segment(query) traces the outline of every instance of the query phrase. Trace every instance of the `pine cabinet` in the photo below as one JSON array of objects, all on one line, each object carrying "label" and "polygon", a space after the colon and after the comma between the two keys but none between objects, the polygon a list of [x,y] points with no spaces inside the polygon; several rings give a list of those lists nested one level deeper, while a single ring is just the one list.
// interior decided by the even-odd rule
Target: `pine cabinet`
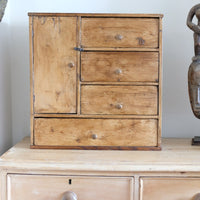
[{"label": "pine cabinet", "polygon": [[161,130],[162,66],[162,15],[150,14],[146,15],[142,14],[88,14],[46,13],[29,13],[30,31],[30,61],[31,83],[31,148],[38,148],[94,149],[149,150],[161,150]]}]

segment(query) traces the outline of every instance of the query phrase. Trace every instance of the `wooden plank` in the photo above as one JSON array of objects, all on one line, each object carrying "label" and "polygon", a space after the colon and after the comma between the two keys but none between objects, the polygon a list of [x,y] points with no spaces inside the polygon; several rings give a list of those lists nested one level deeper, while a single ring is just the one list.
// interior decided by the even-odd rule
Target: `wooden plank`
[{"label": "wooden plank", "polygon": [[35,113],[76,113],[76,61],[77,57],[76,56],[77,52],[72,49],[76,46],[76,17],[34,17],[34,81],[35,109]]},{"label": "wooden plank", "polygon": [[42,146],[106,146],[157,146],[157,120],[151,119],[64,119],[42,118],[36,118],[35,121],[35,145]]},{"label": "wooden plank", "polygon": [[157,100],[158,102],[157,86],[111,86],[91,85],[85,85],[81,87],[81,113],[84,114],[121,114],[125,115],[129,114],[142,115],[157,115]]},{"label": "wooden plank", "polygon": [[149,116],[145,115],[116,115],[118,114],[110,115],[93,115],[89,114],[91,115],[83,114],[57,114],[51,113],[53,114],[47,114],[43,113],[41,114],[35,114],[34,117],[37,118],[45,118],[43,117],[48,118],[98,118],[96,119],[105,118],[110,118],[115,119],[117,118],[128,119],[132,118],[137,119],[157,119],[159,118],[158,115],[147,115]]},{"label": "wooden plank", "polygon": [[144,18],[149,17],[154,18],[163,17],[163,15],[161,14],[141,14],[125,13],[41,13],[33,12],[29,12],[28,15],[31,16],[46,16],[53,17],[51,16],[60,17],[72,17],[76,16],[91,17],[135,17]]},{"label": "wooden plank", "polygon": [[158,126],[158,145],[161,145],[161,138],[162,122],[162,18],[160,18],[159,25],[159,85],[158,89],[159,97],[158,103],[159,101],[158,108],[158,113],[159,117]]},{"label": "wooden plank", "polygon": [[68,191],[73,191],[76,195],[78,199],[83,199],[92,200],[96,199],[113,200],[119,200],[123,199],[126,200],[130,200],[131,192],[130,188],[134,187],[133,178],[125,177],[120,178],[120,177],[115,178],[107,177],[89,177],[85,176],[81,177],[73,176],[67,176],[37,175],[26,175],[8,174],[8,191],[9,199],[19,200],[26,199],[35,199],[39,200],[48,199],[69,199],[64,197],[64,193]]},{"label": "wooden plank", "polygon": [[160,151],[161,149],[161,147],[157,146],[154,147],[150,146],[62,146],[58,145],[60,146],[37,145],[31,145],[30,148],[33,149],[59,149],[76,150],[109,150],[107,151],[114,150],[132,151]]},{"label": "wooden plank", "polygon": [[66,173],[75,174],[83,174],[113,175],[117,176],[122,175],[127,175],[132,176],[136,174],[148,176],[151,174],[153,176],[186,176],[184,177],[193,176],[200,176],[200,161],[199,157],[200,147],[196,146],[191,146],[191,138],[186,139],[180,138],[162,138],[162,151],[157,152],[149,151],[99,151],[65,150],[51,150],[39,149],[35,150],[30,148],[30,138],[26,137],[23,141],[17,144],[0,158],[0,164],[1,168],[4,168],[10,172],[17,171],[20,173],[39,173],[54,174],[56,173],[65,175]]},{"label": "wooden plank", "polygon": [[182,200],[190,199],[194,199],[195,195],[199,194],[200,182],[200,178],[187,178],[167,177],[161,177],[157,178],[149,177],[147,178],[141,178],[141,184],[142,186],[140,191],[141,197],[140,195],[140,200],[156,199],[163,200],[177,200],[184,199]]},{"label": "wooden plank", "polygon": [[106,20],[103,18],[82,18],[82,39],[81,44],[83,48],[86,47],[138,47],[142,48],[145,47],[158,48],[158,19],[150,18],[116,18],[107,18]]},{"label": "wooden plank", "polygon": [[112,51],[116,52],[117,51],[123,52],[123,51],[127,52],[131,52],[133,51],[137,52],[137,51],[141,52],[145,51],[144,52],[148,51],[146,52],[159,52],[159,48],[140,48],[130,47],[126,48],[118,47],[85,47],[81,49],[83,50],[82,51],[86,52],[89,51],[95,51],[99,52],[104,51]]},{"label": "wooden plank", "polygon": [[82,52],[81,55],[81,81],[90,81],[103,82],[101,81],[107,82],[136,82],[134,81],[143,82],[158,82],[158,53],[152,52],[97,52],[99,53],[93,52]]},{"label": "wooden plank", "polygon": [[[77,51],[77,100],[76,98],[77,104],[76,102],[77,106],[77,114],[80,114],[80,88],[81,87],[80,84],[81,68],[81,55],[80,51]],[[81,41],[81,17],[77,17],[77,43],[76,47],[80,47]]]},{"label": "wooden plank", "polygon": [[33,74],[34,62],[33,64],[34,59],[34,55],[33,53],[34,49],[33,42],[34,32],[33,25],[34,21],[34,17],[29,17],[29,48],[30,70],[30,130],[31,140],[31,144],[34,144],[34,127],[33,123],[34,117],[34,96],[33,92],[34,88],[33,78]]},{"label": "wooden plank", "polygon": [[83,81],[82,83],[81,81],[81,85],[125,85],[129,86],[127,85],[140,86],[147,86],[145,85],[153,86],[157,86],[160,84],[157,82],[92,82],[88,81],[87,83],[87,81]]}]

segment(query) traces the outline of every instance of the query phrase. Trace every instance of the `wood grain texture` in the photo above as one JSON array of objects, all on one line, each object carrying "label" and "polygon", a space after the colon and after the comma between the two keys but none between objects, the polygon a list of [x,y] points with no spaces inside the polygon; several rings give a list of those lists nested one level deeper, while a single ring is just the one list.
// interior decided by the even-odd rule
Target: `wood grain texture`
[{"label": "wood grain texture", "polygon": [[34,85],[33,78],[33,70],[34,66],[32,65],[34,65],[33,60],[34,60],[33,53],[34,49],[33,48],[33,36],[32,38],[33,30],[33,19],[34,19],[33,17],[29,17],[29,37],[30,35],[29,40],[29,51],[30,67],[30,131],[31,139],[31,143],[34,143],[33,139],[34,137],[34,132],[33,134],[34,128],[33,122],[34,120],[34,100],[33,102],[34,98],[33,89]]},{"label": "wood grain texture", "polygon": [[67,114],[35,114],[34,117],[37,118],[44,118],[42,117],[49,118],[79,118],[106,118],[115,119],[119,118],[124,119],[130,119],[134,118],[141,119],[159,119],[159,116],[158,115],[154,115],[152,116],[153,115],[146,116],[148,115],[120,115],[122,114],[116,115],[118,114],[112,115],[114,114],[106,115],[95,115],[87,114],[89,115],[83,114],[69,114],[71,115]]},{"label": "wood grain texture", "polygon": [[163,14],[143,14],[125,13],[42,13],[34,12],[30,12],[29,11],[28,16],[46,16],[53,17],[51,16],[58,17],[72,17],[76,16],[89,17],[123,17],[135,17],[144,18],[148,17],[153,18],[162,18],[163,16]]},{"label": "wood grain texture", "polygon": [[[158,19],[154,18],[113,18],[109,18],[94,18],[82,18],[82,38],[81,43],[82,47],[141,47],[158,48]],[[121,36],[121,39],[116,37]]]},{"label": "wood grain texture", "polygon": [[200,178],[182,178],[170,177],[172,178],[167,177],[163,177],[157,178],[150,177],[146,178],[142,178],[141,181],[140,196],[140,200],[158,199],[161,200],[193,200],[196,194],[197,195],[200,191],[199,192],[200,185]]},{"label": "wood grain texture", "polygon": [[159,94],[159,98],[158,111],[159,109],[158,114],[159,118],[158,125],[158,144],[161,145],[161,138],[162,122],[162,79],[163,81],[162,76],[162,18],[160,18],[159,23],[159,91],[158,89]]},{"label": "wood grain texture", "polygon": [[157,146],[157,120],[149,119],[113,119],[64,119],[37,118],[35,121],[35,145],[61,146]]},{"label": "wood grain texture", "polygon": [[84,114],[122,114],[127,115],[125,114],[146,115],[157,115],[157,86],[103,86],[99,85],[93,86],[85,85],[81,87],[81,113]]},{"label": "wood grain texture", "polygon": [[129,48],[125,47],[126,48],[119,47],[85,47],[84,46],[83,51],[92,51],[99,52],[104,51],[102,52],[107,51],[113,51],[128,52],[133,51],[138,52],[136,51],[143,52],[159,52],[159,48],[147,48],[131,47],[127,47]]},{"label": "wood grain texture", "polygon": [[[76,113],[76,60],[77,52],[72,49],[76,46],[76,17],[34,17],[34,40],[33,38],[34,46],[34,88],[35,102],[34,107],[35,113]],[[74,67],[69,66],[70,63],[74,63]]]},{"label": "wood grain texture", "polygon": [[[124,178],[95,177],[86,177],[88,176],[82,177],[68,176],[32,175],[25,175],[10,174],[8,177],[8,192],[9,200],[35,199],[40,200],[48,199],[57,200],[61,200],[64,193],[68,191],[73,191],[77,195],[77,199],[83,199],[92,200],[96,199],[113,200],[122,200],[120,199],[128,200],[132,200],[131,196],[131,190],[134,186],[133,179],[124,177]],[[71,180],[71,184],[69,184],[69,180]]]},{"label": "wood grain texture", "polygon": [[82,52],[81,55],[81,81],[105,81],[110,82],[115,81],[120,82],[124,82],[128,81],[133,82],[137,81],[150,82],[158,82],[158,53],[152,52]]}]

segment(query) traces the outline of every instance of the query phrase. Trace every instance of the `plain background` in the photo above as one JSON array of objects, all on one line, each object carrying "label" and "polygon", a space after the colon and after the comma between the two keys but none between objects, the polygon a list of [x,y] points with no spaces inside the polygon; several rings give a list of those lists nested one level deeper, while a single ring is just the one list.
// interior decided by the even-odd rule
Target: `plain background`
[{"label": "plain background", "polygon": [[178,0],[174,1],[166,0],[91,0],[59,0],[55,1],[51,0],[8,0],[8,4],[6,10],[5,15],[0,25],[0,154],[19,141],[25,136],[30,135],[30,125],[29,118],[30,114],[29,67],[29,53],[28,12],[67,12],[100,13],[160,13],[164,14],[163,23],[163,106],[162,137],[192,137],[196,135],[200,135],[200,120],[195,118],[192,113],[189,102],[187,84],[187,72],[192,58],[194,54],[193,49],[193,33],[186,25],[186,21],[187,15],[191,7],[199,3],[199,0]]}]

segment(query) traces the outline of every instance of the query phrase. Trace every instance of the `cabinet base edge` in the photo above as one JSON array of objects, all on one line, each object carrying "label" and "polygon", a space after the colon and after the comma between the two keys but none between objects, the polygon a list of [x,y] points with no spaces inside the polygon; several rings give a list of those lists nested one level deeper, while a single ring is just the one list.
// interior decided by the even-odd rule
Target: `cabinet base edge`
[{"label": "cabinet base edge", "polygon": [[30,145],[30,148],[33,149],[60,149],[83,150],[136,150],[153,151],[160,151],[162,148],[159,146],[56,146],[40,145]]}]

